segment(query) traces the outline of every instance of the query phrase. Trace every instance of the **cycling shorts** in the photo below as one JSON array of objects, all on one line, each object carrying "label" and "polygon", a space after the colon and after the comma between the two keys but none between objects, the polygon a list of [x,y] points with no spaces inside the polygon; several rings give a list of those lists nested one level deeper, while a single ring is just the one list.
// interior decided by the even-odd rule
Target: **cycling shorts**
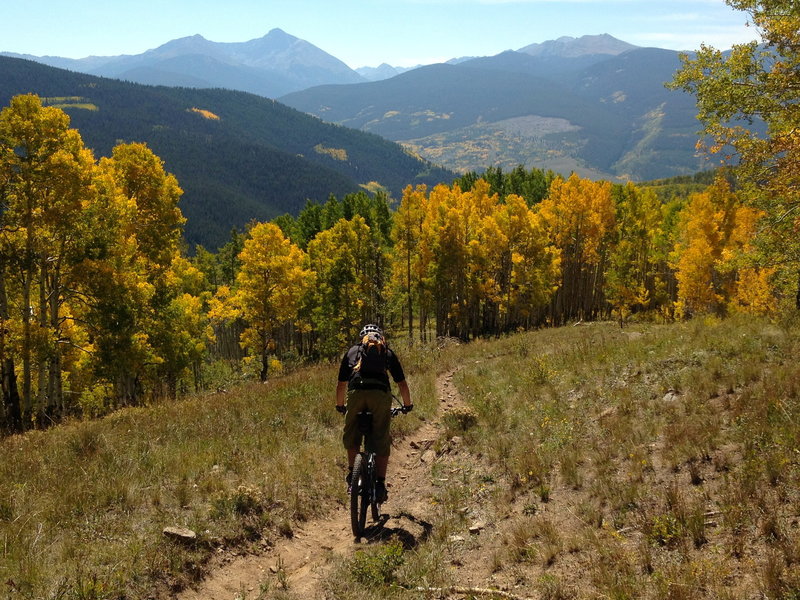
[{"label": "cycling shorts", "polygon": [[358,425],[357,413],[366,409],[372,412],[372,432],[365,441],[365,448],[368,452],[373,451],[379,456],[389,456],[391,447],[390,423],[391,417],[390,413],[391,409],[392,396],[389,392],[377,389],[350,389],[347,393],[347,408],[343,436],[342,435],[343,444],[346,449],[360,447],[362,438]]}]

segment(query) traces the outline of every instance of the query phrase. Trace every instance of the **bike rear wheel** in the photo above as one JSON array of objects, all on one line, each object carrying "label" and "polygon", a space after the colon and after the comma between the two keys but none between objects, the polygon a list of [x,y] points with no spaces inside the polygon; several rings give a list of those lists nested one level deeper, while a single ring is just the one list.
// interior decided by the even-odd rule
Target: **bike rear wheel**
[{"label": "bike rear wheel", "polygon": [[353,533],[356,538],[360,538],[363,534],[365,528],[367,511],[370,499],[369,488],[369,484],[365,458],[363,454],[359,453],[356,457],[353,468],[351,481],[350,500],[351,525]]}]

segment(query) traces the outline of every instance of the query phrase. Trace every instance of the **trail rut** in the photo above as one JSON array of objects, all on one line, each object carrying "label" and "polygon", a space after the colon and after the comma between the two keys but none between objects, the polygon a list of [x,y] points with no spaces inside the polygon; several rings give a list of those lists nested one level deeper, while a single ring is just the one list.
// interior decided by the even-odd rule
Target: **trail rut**
[{"label": "trail rut", "polygon": [[384,526],[369,528],[367,538],[356,544],[350,528],[349,510],[339,506],[327,516],[297,525],[291,538],[282,538],[271,548],[262,553],[237,556],[216,568],[199,584],[174,596],[178,600],[233,600],[244,595],[251,598],[259,596],[262,583],[269,581],[271,586],[282,585],[299,598],[324,597],[323,580],[336,558],[349,555],[371,541],[397,536],[407,545],[419,544],[430,532],[431,466],[436,454],[432,448],[442,429],[442,417],[445,412],[461,404],[462,400],[451,380],[455,371],[451,370],[439,376],[436,383],[436,393],[439,403],[436,415],[411,434],[394,442],[388,477],[389,500],[382,508]]}]

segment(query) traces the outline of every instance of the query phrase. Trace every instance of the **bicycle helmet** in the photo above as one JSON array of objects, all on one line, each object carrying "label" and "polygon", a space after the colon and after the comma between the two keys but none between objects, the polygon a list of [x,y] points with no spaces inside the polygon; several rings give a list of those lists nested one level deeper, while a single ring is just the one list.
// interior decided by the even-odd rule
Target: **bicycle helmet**
[{"label": "bicycle helmet", "polygon": [[359,333],[359,337],[362,338],[370,333],[376,333],[383,337],[384,336],[382,329],[378,326],[374,324],[366,324]]}]

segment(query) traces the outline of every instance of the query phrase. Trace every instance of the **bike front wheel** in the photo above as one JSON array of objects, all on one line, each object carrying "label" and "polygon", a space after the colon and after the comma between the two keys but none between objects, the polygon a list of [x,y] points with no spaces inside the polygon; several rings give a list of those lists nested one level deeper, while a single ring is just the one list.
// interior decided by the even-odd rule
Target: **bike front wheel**
[{"label": "bike front wheel", "polygon": [[353,533],[356,538],[360,538],[363,534],[365,528],[367,511],[370,501],[369,494],[369,479],[366,467],[366,462],[363,454],[359,453],[356,457],[353,468],[350,493],[350,507],[351,525]]},{"label": "bike front wheel", "polygon": [[371,514],[372,520],[377,523],[380,519],[380,504],[378,503],[374,492],[370,494],[372,497],[372,501],[370,502]]}]

